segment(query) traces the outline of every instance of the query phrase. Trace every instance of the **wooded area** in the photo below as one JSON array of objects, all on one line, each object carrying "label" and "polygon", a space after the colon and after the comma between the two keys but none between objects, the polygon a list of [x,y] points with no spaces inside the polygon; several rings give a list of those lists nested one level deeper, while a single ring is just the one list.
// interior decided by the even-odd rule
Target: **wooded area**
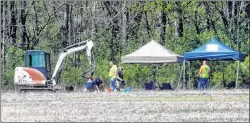
[{"label": "wooded area", "polygon": [[[247,54],[247,56],[243,63],[249,70],[249,66],[250,24],[250,1],[223,1],[219,2],[205,1],[191,1],[187,2],[173,1],[112,1],[1,1],[1,84],[5,86],[13,86],[14,67],[24,66],[24,56],[25,50],[36,49],[46,50],[52,54],[52,69],[54,68],[58,55],[63,48],[71,44],[88,39],[94,41],[95,45],[93,50],[96,62],[96,71],[95,76],[98,76],[106,82],[108,82],[109,61],[114,59],[120,61],[121,56],[132,52],[152,39],[159,41],[165,47],[181,55],[185,52],[190,51],[200,46],[205,43],[214,36],[218,36],[223,43],[234,49]],[[84,77],[87,67],[87,62],[84,51],[79,53],[75,53],[67,57],[62,74],[61,82],[79,84],[87,81]],[[209,63],[213,72],[210,81],[212,87],[222,87],[228,83],[235,80],[237,62],[233,61],[213,61]],[[124,64],[124,76],[129,86],[136,87],[142,87],[142,83],[152,80],[152,74],[153,66],[149,65],[140,65]],[[156,75],[156,82],[169,82],[173,85],[177,84],[178,79],[181,67],[181,64],[163,64],[158,67]],[[250,74],[246,69],[240,68],[239,87],[250,84]],[[195,81],[201,61],[194,61],[191,65],[191,84]],[[222,81],[224,77],[225,82]]]}]

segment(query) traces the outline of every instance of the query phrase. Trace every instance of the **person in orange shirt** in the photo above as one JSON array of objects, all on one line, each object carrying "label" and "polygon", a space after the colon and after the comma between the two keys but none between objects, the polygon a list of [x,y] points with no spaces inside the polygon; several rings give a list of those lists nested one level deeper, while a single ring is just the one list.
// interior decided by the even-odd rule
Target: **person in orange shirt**
[{"label": "person in orange shirt", "polygon": [[199,77],[198,88],[199,90],[203,88],[204,89],[206,89],[208,86],[208,82],[210,70],[210,68],[206,63],[205,59],[203,62],[203,65],[200,67],[198,77]]}]

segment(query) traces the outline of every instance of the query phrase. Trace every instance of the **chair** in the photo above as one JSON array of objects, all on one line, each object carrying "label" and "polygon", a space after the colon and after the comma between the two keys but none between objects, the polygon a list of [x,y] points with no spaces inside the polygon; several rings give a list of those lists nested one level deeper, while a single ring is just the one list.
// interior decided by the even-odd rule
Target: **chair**
[{"label": "chair", "polygon": [[155,88],[154,83],[152,81],[148,83],[144,83],[144,89],[147,90],[154,90]]},{"label": "chair", "polygon": [[171,83],[162,83],[162,86],[160,86],[160,90],[172,90],[172,88],[170,84]]}]

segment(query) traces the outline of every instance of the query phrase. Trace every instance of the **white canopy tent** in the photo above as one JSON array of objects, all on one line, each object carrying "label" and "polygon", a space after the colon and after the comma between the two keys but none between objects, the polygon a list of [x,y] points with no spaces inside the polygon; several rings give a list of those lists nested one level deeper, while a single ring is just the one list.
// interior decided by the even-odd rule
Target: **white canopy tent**
[{"label": "white canopy tent", "polygon": [[[182,63],[184,59],[183,56],[182,56],[171,51],[166,48],[157,42],[153,40],[138,49],[132,53],[121,57],[121,62],[124,63],[142,64],[154,64],[171,63]],[[153,67],[155,68],[153,69],[158,69],[158,65],[157,65]],[[153,72],[154,74],[154,79],[155,77],[155,72]]]},{"label": "white canopy tent", "polygon": [[166,63],[182,63],[183,61],[183,56],[177,54],[167,49],[157,42],[153,40],[151,41],[145,45],[138,49],[134,52],[130,54],[123,56],[122,55],[121,62],[124,63],[133,63],[140,64],[147,63],[145,64]]}]

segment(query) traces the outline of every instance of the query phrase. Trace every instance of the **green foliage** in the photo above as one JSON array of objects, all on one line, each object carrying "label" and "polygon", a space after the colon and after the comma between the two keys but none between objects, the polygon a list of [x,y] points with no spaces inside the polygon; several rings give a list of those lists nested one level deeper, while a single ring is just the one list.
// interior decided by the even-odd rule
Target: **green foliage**
[{"label": "green foliage", "polygon": [[13,85],[14,79],[14,71],[16,67],[24,67],[24,53],[25,51],[21,49],[14,46],[10,46],[7,48],[6,55],[7,53],[6,58],[6,70],[4,74],[4,76],[5,84],[9,85]]},{"label": "green foliage", "polygon": [[62,80],[64,84],[78,84],[82,83],[86,81],[85,75],[86,75],[88,71],[86,66],[84,66],[86,61],[83,57],[80,57],[80,61],[81,67],[78,67],[74,65],[78,63],[73,62],[72,58],[73,56],[73,54],[71,54],[67,56],[64,63],[63,63]]},{"label": "green foliage", "polygon": [[166,82],[171,84],[172,85],[176,85],[179,78],[180,77],[179,74],[181,70],[181,65],[183,64],[173,64],[167,65],[169,64],[164,64],[163,66],[159,66],[157,72],[157,76],[156,81],[159,83],[166,83]]},{"label": "green foliage", "polygon": [[151,80],[152,80],[152,67],[151,67],[148,65],[131,64],[125,64],[123,65],[124,69],[124,77],[127,82],[128,82],[128,86],[137,87],[142,87],[142,84]]},{"label": "green foliage", "polygon": [[250,63],[249,59],[250,61],[250,55],[248,54],[249,55],[245,58],[244,62],[241,63],[245,66],[242,66],[241,64],[240,69],[245,77],[250,78],[250,70],[249,69]]},{"label": "green foliage", "polygon": [[63,71],[63,80],[64,84],[70,84],[77,83],[77,84],[85,82],[86,80],[82,74],[83,74],[83,72],[80,68],[74,67],[69,67],[67,70]]},{"label": "green foliage", "polygon": [[225,79],[226,83],[233,81],[235,81],[237,76],[237,64],[238,64],[236,60],[234,63],[230,64],[229,63],[225,69]]},{"label": "green foliage", "polygon": [[94,75],[94,77],[98,77],[97,76],[101,78],[105,83],[107,85],[109,85],[109,79],[108,75],[110,67],[109,62],[109,60],[105,59],[107,60],[104,59],[102,60],[100,60],[96,62],[96,71]]},{"label": "green foliage", "polygon": [[[113,56],[116,60],[120,61],[121,56],[131,53],[148,42],[152,39],[161,42],[167,48],[181,55],[185,52],[191,51],[201,46],[215,36],[219,37],[223,43],[236,49],[237,45],[237,34],[235,20],[237,16],[231,17],[223,16],[231,21],[228,22],[229,26],[224,25],[225,21],[221,12],[227,9],[229,2],[170,1],[164,1],[158,0],[156,1],[145,1],[127,2],[124,11],[120,8],[124,2],[110,2],[104,5],[104,2],[97,2],[96,6],[92,8],[91,3],[83,2],[35,2],[35,4],[27,1],[27,5],[23,9],[28,12],[25,25],[27,33],[28,40],[23,41],[22,25],[17,27],[16,38],[16,44],[11,46],[11,39],[8,39],[9,43],[6,53],[6,70],[4,74],[4,80],[8,83],[13,83],[13,75],[15,67],[20,66],[24,66],[24,50],[19,49],[16,45],[21,43],[25,43],[25,48],[29,42],[29,47],[34,45],[33,49],[38,49],[45,50],[51,53],[52,70],[54,68],[57,61],[58,56],[60,52],[66,44],[62,44],[62,42],[70,44],[88,39],[93,40],[95,44],[93,51],[96,62],[96,69],[94,77],[98,76],[103,79],[107,86],[109,85],[109,79],[108,75],[109,69],[109,61]],[[65,84],[74,83],[81,83],[86,81],[85,75],[89,68],[85,55],[85,51],[81,51],[74,56],[73,54],[68,56],[65,61],[62,74],[62,80]],[[140,87],[145,83],[153,79],[153,65],[124,64],[124,76],[129,86]],[[213,61],[211,63],[213,80],[212,78],[211,82],[213,86],[222,85],[223,73],[226,82],[234,81],[236,77],[236,72],[237,62],[221,61],[222,62]],[[174,85],[178,79],[182,64],[164,64],[159,66],[156,72],[156,81],[160,83],[165,82],[169,82]],[[244,28],[248,22],[246,18],[241,18],[239,34],[240,51],[245,53],[249,51],[249,29]],[[190,68],[191,82],[197,76],[198,70],[201,64],[200,61],[193,61]],[[182,18],[183,30],[183,36],[175,37],[176,26],[179,22]],[[249,77],[249,73],[242,66],[239,80],[242,80],[242,76]],[[244,7],[245,2],[239,17],[245,17],[246,12]],[[243,63],[246,67],[249,65],[249,55]],[[15,2],[15,7],[21,7],[21,2]],[[71,9],[66,11],[65,4],[69,4]],[[163,24],[163,15],[166,15],[166,24]],[[235,9],[239,10],[240,4],[236,4]],[[125,17],[126,24],[123,26],[123,17]],[[20,25],[23,18],[15,24]],[[162,36],[162,32],[165,27],[166,32]],[[35,37],[36,30],[40,35]],[[15,8],[18,14],[21,10]],[[214,22],[215,29],[211,26]],[[6,33],[6,38],[11,36]],[[125,39],[123,32],[125,28]],[[91,9],[95,9],[93,14]],[[89,35],[93,30],[93,35]],[[227,30],[230,26],[231,31]],[[35,5],[36,13],[33,5]],[[164,37],[165,41],[161,41]],[[12,22],[6,18],[7,21]],[[198,34],[196,25],[198,27]]]},{"label": "green foliage", "polygon": [[222,86],[223,82],[223,73],[221,72],[213,72],[212,75],[213,76],[212,80],[210,84],[210,86]]}]

